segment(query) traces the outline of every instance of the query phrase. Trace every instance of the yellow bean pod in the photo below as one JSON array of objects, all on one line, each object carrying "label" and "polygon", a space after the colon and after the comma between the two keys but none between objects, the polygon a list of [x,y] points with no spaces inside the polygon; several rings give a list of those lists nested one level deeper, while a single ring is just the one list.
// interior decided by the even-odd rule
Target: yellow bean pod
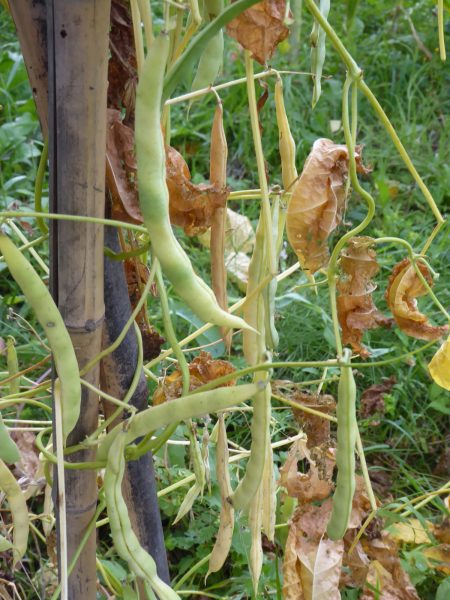
[{"label": "yellow bean pod", "polygon": [[220,520],[218,534],[209,560],[209,564],[207,576],[211,573],[219,571],[222,567],[229,553],[231,546],[234,528],[234,509],[232,505],[229,501],[232,491],[228,466],[229,460],[229,454],[227,436],[226,432],[225,419],[223,415],[219,415],[219,424],[218,437],[216,449],[216,472],[221,498]]}]

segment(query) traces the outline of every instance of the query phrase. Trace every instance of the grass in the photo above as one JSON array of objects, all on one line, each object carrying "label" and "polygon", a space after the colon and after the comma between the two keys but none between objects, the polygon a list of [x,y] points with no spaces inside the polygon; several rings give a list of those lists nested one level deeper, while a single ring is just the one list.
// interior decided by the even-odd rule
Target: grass
[{"label": "grass", "polygon": [[[443,213],[448,212],[450,181],[450,124],[449,69],[438,59],[436,23],[429,0],[396,2],[373,0],[359,4],[351,32],[347,33],[342,3],[333,3],[329,19],[348,44],[364,71],[365,79],[379,99]],[[428,493],[445,483],[445,476],[434,473],[442,451],[449,443],[449,396],[431,381],[426,367],[436,348],[403,363],[361,370],[357,378],[359,391],[394,374],[398,381],[386,399],[387,411],[375,428],[368,420],[360,423],[370,469],[391,475],[391,497],[405,499]],[[0,77],[0,205],[5,208],[12,205],[24,210],[32,206],[34,181],[42,143],[24,66],[9,18],[1,10]],[[364,160],[373,170],[364,183],[377,200],[377,214],[367,233],[374,236],[404,236],[418,251],[434,225],[427,205],[365,99],[360,100],[358,142],[364,145]],[[334,346],[326,286],[315,296],[311,290],[295,290],[295,286],[306,281],[299,274],[279,285],[277,296],[277,324],[281,338],[276,360],[322,360],[334,355]],[[316,137],[328,137],[343,143],[343,131],[331,132],[331,121],[339,120],[344,69],[328,45],[322,96],[315,110],[311,110],[312,81],[305,75],[284,76],[285,100],[297,149],[297,167],[301,167]],[[213,486],[213,493],[193,508],[194,520],[185,519],[175,527],[169,527],[187,488],[181,488],[161,501],[169,555],[180,576],[208,553],[217,525],[218,492]],[[258,187],[244,85],[222,92],[229,149],[229,183],[234,190]],[[215,103],[212,96],[192,104],[188,119],[185,105],[172,108],[172,142],[185,156],[195,181],[207,180],[210,126]],[[31,333],[10,317],[12,308],[33,323],[33,318],[0,262],[0,319],[3,336],[14,334],[22,368],[44,357],[46,351]],[[211,593],[237,598],[249,596],[247,563],[248,533],[241,521],[233,539],[232,559],[224,576],[211,576],[206,587]],[[269,99],[260,114],[265,155],[271,186],[281,181],[273,97],[273,79],[268,79]],[[444,306],[450,307],[450,292],[447,285],[450,261],[449,226],[445,227],[427,254],[434,269],[442,275],[433,288]],[[402,560],[424,600],[433,599],[443,576],[423,566],[419,550],[405,546]],[[278,69],[309,70],[308,34],[312,23],[305,12],[299,47],[283,42],[271,65]],[[396,330],[367,333],[364,340],[377,356],[384,358],[400,354],[422,345]],[[187,474],[188,458],[183,446],[171,446],[156,457],[160,488]],[[381,271],[377,278],[376,304],[385,312],[384,290],[391,267],[405,255],[401,248],[381,247],[378,254]],[[242,55],[235,42],[227,40],[225,80],[244,76]],[[298,429],[289,411],[275,411],[274,440],[294,434]],[[208,256],[196,240],[182,238],[198,270],[209,280]],[[229,426],[236,443],[249,446],[248,414],[236,414]],[[278,587],[273,563],[265,561],[262,583],[264,597],[270,597]],[[449,512],[441,498],[435,498],[420,513],[424,518],[438,521]],[[322,376],[318,369],[277,371],[277,377],[298,382]],[[233,202],[233,207],[255,221],[259,212],[258,201]],[[355,199],[346,215],[346,222],[359,222],[365,214],[365,207]],[[427,298],[419,306],[436,322],[442,323],[442,317]],[[191,330],[189,314],[175,320],[180,338]],[[429,61],[413,36],[408,16],[432,57]],[[287,244],[281,266],[287,269],[296,259]],[[149,309],[155,325],[162,325],[156,302]],[[193,578],[191,588],[204,589],[201,575]],[[336,394],[336,383],[324,384],[323,392]],[[239,364],[240,347],[236,344],[233,362]],[[230,296],[239,296],[237,289],[230,284]],[[357,597],[349,590],[343,593],[345,598]],[[39,235],[35,229],[28,233],[31,239]],[[28,408],[23,416],[35,413]],[[104,543],[105,559],[109,556]]]}]

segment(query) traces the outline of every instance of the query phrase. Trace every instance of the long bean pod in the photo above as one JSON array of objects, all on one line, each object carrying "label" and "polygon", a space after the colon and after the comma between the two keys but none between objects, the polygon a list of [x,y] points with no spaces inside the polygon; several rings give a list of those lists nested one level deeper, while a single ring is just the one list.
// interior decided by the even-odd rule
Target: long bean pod
[{"label": "long bean pod", "polygon": [[155,563],[153,559],[142,547],[132,528],[127,507],[122,494],[122,483],[125,467],[124,453],[126,444],[126,432],[121,432],[114,441],[108,454],[108,460],[104,478],[104,485],[106,502],[111,532],[116,549],[121,558],[127,561],[130,567],[135,574],[147,581],[161,600],[180,600],[179,596],[165,583],[158,577]]},{"label": "long bean pod", "polygon": [[23,494],[17,481],[4,462],[0,458],[0,489],[3,490],[8,501],[12,517],[14,529],[13,534],[13,551],[14,561],[13,566],[23,557],[26,551],[29,530],[29,526],[27,505]]},{"label": "long bean pod", "polygon": [[49,291],[38,274],[29,262],[6,235],[0,232],[0,251],[3,255],[11,274],[23,292],[26,299],[44,330],[47,336],[61,385],[63,413],[63,436],[65,440],[74,427],[79,417],[81,398],[81,387],[78,364],[71,339],[56,305],[53,300]]},{"label": "long bean pod", "polygon": [[356,398],[356,387],[350,361],[351,351],[345,348],[343,360],[346,366],[342,366],[338,389],[337,417],[338,421],[336,463],[338,468],[336,487],[333,497],[332,512],[327,528],[328,537],[333,540],[342,539],[347,529],[352,509],[352,503],[355,490],[355,448],[357,432],[357,425],[355,404]]},{"label": "long bean pod", "polygon": [[[221,28],[207,43],[200,58],[196,74],[191,89],[194,91],[213,85],[222,67],[223,59],[224,43],[223,32]],[[224,5],[223,0],[205,0],[204,5],[204,17],[207,22],[217,17],[223,10]]]},{"label": "long bean pod", "polygon": [[169,37],[162,33],[152,44],[143,67],[137,91],[136,110],[136,124],[135,131],[140,203],[145,225],[150,237],[154,254],[160,262],[164,272],[173,285],[175,290],[188,306],[204,321],[231,328],[247,328],[243,320],[226,312],[219,307],[212,291],[195,273],[188,257],[179,244],[172,230],[169,217],[169,197],[165,173],[165,152],[161,129],[161,101],[164,77],[164,71],[169,51]]},{"label": "long bean pod", "polygon": [[[181,397],[147,409],[133,416],[127,432],[127,444],[139,437],[172,423],[226,409],[233,405],[241,403],[253,397],[257,392],[265,387],[265,382],[261,384],[252,383],[236,386],[224,387]],[[104,437],[97,451],[97,460],[106,460],[110,446],[121,430],[121,425],[118,425]]]},{"label": "long bean pod", "polygon": [[[311,51],[311,69],[313,76],[313,81],[314,85],[313,90],[312,105],[313,109],[320,97],[321,93],[321,83],[322,71],[325,60],[326,52],[326,33],[320,25],[315,19],[310,39],[312,48]],[[330,8],[330,0],[320,0],[319,9],[324,19],[327,19]]]}]

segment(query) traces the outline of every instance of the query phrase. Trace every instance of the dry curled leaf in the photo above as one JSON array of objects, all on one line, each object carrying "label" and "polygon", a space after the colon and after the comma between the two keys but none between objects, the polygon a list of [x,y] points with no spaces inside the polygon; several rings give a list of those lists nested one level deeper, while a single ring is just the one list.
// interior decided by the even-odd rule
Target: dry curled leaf
[{"label": "dry curled leaf", "polygon": [[366,330],[375,328],[379,326],[388,326],[392,325],[392,320],[385,317],[376,307],[371,296],[377,286],[371,281],[379,270],[372,238],[363,236],[350,239],[345,250],[341,254],[340,268],[341,272],[337,284],[338,293],[337,302],[338,317],[342,330],[342,340],[344,344],[350,344],[355,352],[359,353],[364,358],[370,355],[361,342],[363,334]]},{"label": "dry curled leaf", "polygon": [[[286,226],[289,242],[296,253],[302,268],[312,274],[327,264],[329,257],[327,239],[334,229],[340,224],[345,204],[345,182],[348,171],[348,151],[346,145],[338,145],[327,139],[321,138],[315,141],[311,152],[306,160],[301,176],[295,184],[292,191],[292,195],[288,208]],[[361,149],[357,147],[355,153],[357,169],[362,172],[367,172],[361,162]]]},{"label": "dry curled leaf", "polygon": [[166,149],[166,177],[169,194],[169,205],[170,219],[173,224],[183,227],[186,234],[190,236],[198,235],[205,232],[211,225],[213,216],[216,210],[225,206],[229,193],[229,188],[225,186],[219,186],[211,184],[194,184],[191,180],[189,168],[180,153],[168,145]]},{"label": "dry curled leaf", "polygon": [[[397,383],[395,376],[391,376],[391,377],[378,384],[375,384],[364,390],[361,397],[360,410],[360,414],[361,418],[366,418],[375,416],[383,416],[385,411],[384,395],[389,393],[393,387]],[[372,427],[380,424],[379,418],[371,420],[370,424]]]},{"label": "dry curled leaf", "polygon": [[106,165],[106,184],[111,196],[111,218],[131,223],[143,223],[143,218],[139,206],[139,202],[137,186],[137,169],[134,148],[134,133],[132,129],[122,123],[120,111],[108,108],[107,113]]},{"label": "dry curled leaf", "polygon": [[[386,300],[397,324],[404,333],[415,338],[425,340],[436,340],[448,332],[448,326],[433,326],[428,320],[427,316],[419,311],[416,298],[426,295],[427,291],[407,257],[395,266],[390,277],[386,293]],[[430,287],[433,282],[432,277],[428,269],[422,262],[417,262],[418,268]]]},{"label": "dry curled leaf", "polygon": [[263,65],[272,57],[278,44],[288,37],[289,30],[284,23],[286,8],[286,0],[264,0],[247,9],[237,17],[230,22],[227,27],[227,32],[231,37],[235,39],[246,49],[250,51],[254,59]]},{"label": "dry curled leaf", "polygon": [[[235,369],[231,363],[227,361],[218,359],[213,359],[210,353],[203,351],[189,364],[190,382],[190,391],[194,390],[204,384],[235,371]],[[182,378],[181,371],[177,370],[165,378],[155,391],[152,398],[153,405],[157,405],[169,400],[182,396]],[[223,387],[234,385],[235,380],[231,380],[223,384]]]}]

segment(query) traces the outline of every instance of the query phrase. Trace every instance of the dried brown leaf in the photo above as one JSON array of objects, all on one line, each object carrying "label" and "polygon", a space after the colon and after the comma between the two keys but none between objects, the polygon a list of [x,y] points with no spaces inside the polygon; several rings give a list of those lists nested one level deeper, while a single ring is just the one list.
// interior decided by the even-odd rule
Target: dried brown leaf
[{"label": "dried brown leaf", "polygon": [[[132,309],[136,307],[141,297],[143,288],[148,280],[149,274],[148,268],[136,257],[125,259],[124,264],[125,274],[128,288],[128,292]],[[161,347],[166,340],[153,328],[149,322],[145,304],[136,316],[136,322],[140,330],[142,338],[144,360],[148,361],[158,356],[161,351]],[[127,245],[124,251],[129,251],[133,248]]]},{"label": "dried brown leaf", "polygon": [[[218,359],[213,359],[210,353],[203,351],[189,364],[190,380],[190,391],[194,390],[204,384],[214,380],[224,375],[234,372],[236,370],[231,363],[227,361]],[[161,404],[166,401],[182,396],[182,378],[181,371],[177,370],[165,378],[155,391],[153,395],[153,405]],[[231,386],[235,384],[235,379],[224,383],[222,387]]]},{"label": "dried brown leaf", "polygon": [[189,168],[180,153],[169,145],[166,149],[166,179],[169,192],[169,204],[170,220],[174,224],[182,227],[187,235],[192,236],[202,234],[211,226],[214,213],[219,208],[225,207],[230,189],[226,186],[211,184],[194,184],[191,180]]},{"label": "dried brown leaf", "polygon": [[[295,418],[307,436],[307,444],[308,448],[325,445],[329,446],[330,436],[330,420],[294,408],[293,411]],[[319,395],[297,390],[290,398],[290,400],[306,406],[320,412],[327,414],[334,413],[336,406],[335,399],[330,395]]]},{"label": "dried brown leaf", "polygon": [[108,107],[122,110],[124,106],[126,110],[125,123],[133,123],[137,77],[137,66],[132,23],[129,3],[124,0],[112,0],[111,9],[111,24],[109,36],[110,56],[108,67]]},{"label": "dried brown leaf", "polygon": [[283,565],[284,584],[283,589],[283,598],[291,600],[311,599],[324,600],[338,600],[340,596],[338,587],[344,550],[343,540],[333,541],[323,538],[331,511],[331,501],[327,500],[320,506],[310,504],[298,506],[291,522],[286,545],[285,558]]},{"label": "dried brown leaf", "polygon": [[[333,485],[331,479],[334,466],[334,461],[330,458],[322,451],[320,456],[318,452],[314,461],[310,452],[307,447],[306,439],[299,439],[294,442],[290,449],[284,465],[280,468],[280,478],[277,485],[286,489],[289,496],[298,498],[300,502],[304,503],[323,499],[328,497],[332,489]],[[305,459],[309,465],[309,469],[307,473],[300,473],[298,470],[298,462]]]},{"label": "dried brown leaf", "polygon": [[[286,225],[288,238],[290,243],[297,255],[302,268],[312,274],[327,264],[329,256],[327,240],[332,231],[340,224],[345,204],[345,181],[348,170],[348,151],[346,145],[338,145],[330,140],[322,138],[316,141],[305,163],[302,174],[293,187],[291,200],[288,207]],[[361,162],[360,148],[357,148],[355,154],[358,171],[366,172]]]},{"label": "dried brown leaf", "polygon": [[[427,316],[419,311],[416,298],[426,295],[427,291],[407,257],[395,266],[390,277],[386,293],[386,300],[397,324],[404,333],[415,338],[425,340],[436,340],[448,332],[448,326],[433,326],[428,320]],[[427,283],[432,286],[433,280],[428,269],[424,264],[419,262],[418,266]]]},{"label": "dried brown leaf", "polygon": [[[375,415],[378,417],[383,416],[385,411],[384,395],[389,393],[397,382],[395,376],[391,376],[391,377],[378,384],[375,384],[364,390],[361,396],[360,413],[361,418],[367,418]],[[371,420],[370,425],[372,426],[376,426],[380,424],[379,418]]]},{"label": "dried brown leaf", "polygon": [[367,589],[364,590],[362,598],[366,600],[371,600],[377,598],[389,600],[418,600],[419,597],[407,574],[403,569],[399,558],[397,544],[386,531],[381,536],[373,539],[362,538],[363,549],[371,561],[367,581],[376,588],[380,589],[381,595],[375,596],[373,592]]},{"label": "dried brown leaf", "polygon": [[371,280],[379,270],[372,238],[366,237],[354,237],[348,241],[346,250],[342,252],[340,265],[341,271],[337,286],[338,291],[337,302],[338,317],[342,330],[342,340],[344,344],[350,344],[355,352],[359,352],[362,357],[369,357],[369,352],[361,343],[363,333],[368,329],[372,329],[381,326],[390,326],[392,322],[378,311],[372,299],[372,292],[377,288]]},{"label": "dried brown leaf", "polygon": [[25,474],[30,481],[35,480],[37,472],[40,466],[39,453],[35,444],[35,434],[31,431],[16,431],[14,434],[14,440],[20,452],[21,457],[20,461],[17,465],[18,470]]},{"label": "dried brown leaf", "polygon": [[238,41],[243,47],[251,52],[254,59],[263,65],[272,57],[278,44],[289,36],[289,30],[284,23],[286,7],[286,0],[265,0],[258,3],[246,10],[228,24],[227,28],[227,32],[230,36]]},{"label": "dried brown leaf", "polygon": [[137,169],[134,150],[134,131],[122,123],[121,115],[118,110],[108,109],[107,114],[106,166],[106,184],[111,196],[111,218],[137,224],[144,222],[140,209],[137,186]]}]

